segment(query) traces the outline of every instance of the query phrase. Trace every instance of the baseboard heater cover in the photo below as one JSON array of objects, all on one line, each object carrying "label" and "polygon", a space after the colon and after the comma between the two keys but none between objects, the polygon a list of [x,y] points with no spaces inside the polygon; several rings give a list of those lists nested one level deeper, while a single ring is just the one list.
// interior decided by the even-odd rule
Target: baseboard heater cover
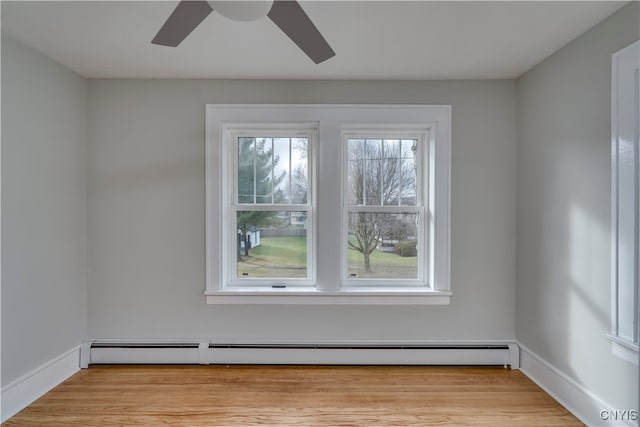
[{"label": "baseboard heater cover", "polygon": [[90,354],[86,364],[201,364],[201,352],[199,343],[142,343],[93,342],[90,346]]},{"label": "baseboard heater cover", "polygon": [[375,365],[509,365],[513,369],[519,369],[519,347],[514,343],[494,343],[450,344],[445,343],[394,345],[383,344],[264,344],[193,342],[160,343],[156,342],[117,342],[93,341],[82,347],[84,353],[81,357],[83,368],[91,364],[252,364]]}]

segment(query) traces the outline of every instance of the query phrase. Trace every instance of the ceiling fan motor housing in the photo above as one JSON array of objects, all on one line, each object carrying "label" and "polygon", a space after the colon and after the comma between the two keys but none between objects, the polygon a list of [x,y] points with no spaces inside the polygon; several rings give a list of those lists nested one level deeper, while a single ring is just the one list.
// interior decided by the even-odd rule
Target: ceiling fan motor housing
[{"label": "ceiling fan motor housing", "polygon": [[269,12],[273,4],[273,0],[228,1],[224,1],[208,0],[209,5],[217,12],[230,19],[238,21],[254,21],[266,16]]}]

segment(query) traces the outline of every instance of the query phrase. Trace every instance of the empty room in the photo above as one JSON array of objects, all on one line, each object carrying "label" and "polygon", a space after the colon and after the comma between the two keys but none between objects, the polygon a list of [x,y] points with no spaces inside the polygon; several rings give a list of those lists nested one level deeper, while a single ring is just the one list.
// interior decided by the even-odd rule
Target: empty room
[{"label": "empty room", "polygon": [[639,426],[639,335],[640,3],[636,1],[237,1],[1,1],[1,16],[1,422],[7,426],[159,426],[332,425]]}]

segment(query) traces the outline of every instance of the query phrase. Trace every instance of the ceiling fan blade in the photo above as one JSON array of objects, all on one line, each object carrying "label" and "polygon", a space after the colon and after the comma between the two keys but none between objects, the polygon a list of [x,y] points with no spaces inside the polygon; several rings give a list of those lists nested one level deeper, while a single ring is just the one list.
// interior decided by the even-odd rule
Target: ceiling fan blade
[{"label": "ceiling fan blade", "polygon": [[151,43],[159,45],[175,47],[179,45],[213,10],[207,1],[182,0],[177,6],[154,38]]},{"label": "ceiling fan blade", "polygon": [[289,0],[275,0],[271,9],[267,15],[287,36],[317,64],[318,64],[336,55],[335,53],[310,19],[297,1]]}]

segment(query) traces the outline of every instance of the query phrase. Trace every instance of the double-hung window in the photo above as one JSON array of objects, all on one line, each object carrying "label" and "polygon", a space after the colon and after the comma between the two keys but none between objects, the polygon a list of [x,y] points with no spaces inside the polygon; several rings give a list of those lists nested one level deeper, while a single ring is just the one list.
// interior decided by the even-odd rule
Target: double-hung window
[{"label": "double-hung window", "polygon": [[449,265],[449,212],[451,113],[450,106],[388,105],[207,105],[206,182],[206,294],[208,304],[447,304],[451,296]]},{"label": "double-hung window", "polygon": [[290,126],[279,129],[259,128],[251,129],[247,125],[238,129],[232,128],[227,129],[232,158],[228,158],[233,178],[227,180],[229,204],[229,210],[225,228],[226,250],[230,257],[223,266],[229,287],[246,287],[267,286],[279,288],[285,284],[294,285],[312,285],[315,279],[314,246],[314,221],[313,206],[315,182],[311,178],[316,129],[311,126]]},{"label": "double-hung window", "polygon": [[428,272],[428,260],[429,249],[427,243],[428,229],[425,225],[428,190],[428,163],[425,158],[427,147],[427,131],[387,130],[356,130],[346,129],[343,133],[344,160],[343,185],[343,216],[342,221],[344,257],[344,268],[343,281],[344,285],[383,286],[398,285],[415,286],[425,285],[425,276]]}]

